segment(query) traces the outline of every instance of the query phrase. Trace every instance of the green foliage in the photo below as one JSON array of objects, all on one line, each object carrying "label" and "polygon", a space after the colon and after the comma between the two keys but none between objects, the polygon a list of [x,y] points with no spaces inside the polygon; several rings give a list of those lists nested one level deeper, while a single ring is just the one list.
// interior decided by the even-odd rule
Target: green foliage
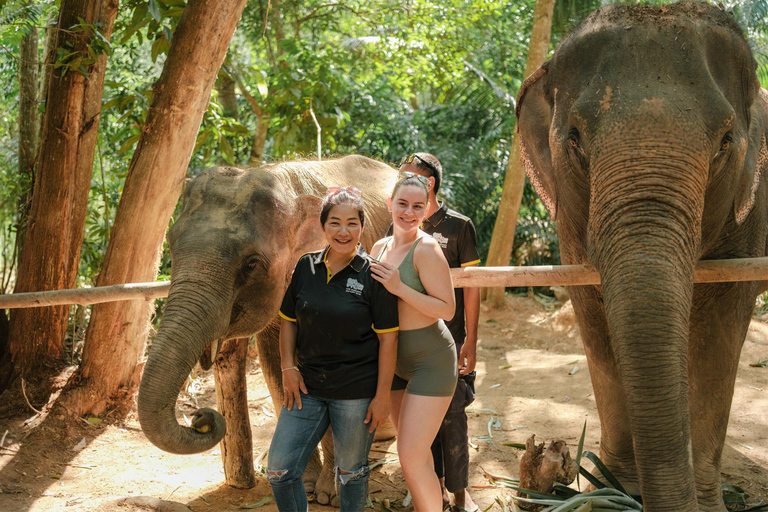
[{"label": "green foliage", "polygon": [[70,71],[78,72],[87,78],[90,66],[96,63],[100,56],[111,54],[113,49],[110,42],[101,31],[103,24],[99,23],[88,24],[82,18],[78,18],[78,23],[67,30],[74,38],[65,38],[63,44],[57,48],[56,60],[53,68],[60,69],[63,77]]},{"label": "green foliage", "polygon": [[[192,177],[213,164],[247,165],[260,117],[270,118],[263,154],[267,161],[298,157],[315,157],[317,130],[312,113],[320,126],[323,158],[339,154],[360,153],[394,164],[411,151],[428,151],[438,156],[445,169],[442,197],[452,207],[470,216],[475,223],[481,254],[487,254],[515,128],[514,98],[522,81],[532,25],[534,1],[498,2],[483,0],[408,1],[382,0],[331,2],[304,0],[287,4],[255,0],[247,6],[220,74],[237,80],[237,116],[227,116],[215,89],[201,124],[188,174]],[[121,3],[111,42],[105,40],[98,26],[81,22],[66,29],[76,36],[70,46],[58,49],[56,67],[83,74],[99,55],[109,54],[98,140],[80,268],[81,283],[91,285],[100,270],[124,181],[152,100],[152,85],[160,75],[186,0],[129,0]],[[17,80],[18,40],[34,26],[40,27],[54,3],[10,1],[0,3],[0,221],[0,247],[3,259],[2,285],[10,283],[16,231],[22,206],[17,203],[31,185],[16,173],[18,84]],[[525,185],[511,264],[559,264],[556,228],[529,183]],[[762,81],[768,78],[766,52],[767,0],[733,1],[727,6],[752,39]],[[582,18],[607,0],[561,0],[556,3],[552,47]],[[169,256],[165,251],[160,273],[169,274]]]},{"label": "green foliage", "polygon": [[18,27],[17,33],[20,37],[27,35],[41,22],[50,6],[47,4],[30,4],[17,6],[14,10],[15,2],[8,5],[8,12],[0,6],[0,27],[9,26],[14,26]]}]

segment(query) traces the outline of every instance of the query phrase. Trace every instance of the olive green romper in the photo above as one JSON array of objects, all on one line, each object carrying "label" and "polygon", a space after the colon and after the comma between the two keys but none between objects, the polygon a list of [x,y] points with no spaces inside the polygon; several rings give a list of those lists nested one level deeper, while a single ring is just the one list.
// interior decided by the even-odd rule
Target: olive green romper
[{"label": "olive green romper", "polygon": [[[427,396],[453,396],[458,376],[457,358],[452,336],[442,319],[431,325],[417,329],[399,331],[397,361],[392,390],[400,390],[405,389],[409,394]],[[413,263],[413,255],[416,247],[422,238],[416,240],[398,268],[402,282],[420,293],[427,294]],[[378,255],[377,260],[381,257],[391,241],[391,236]]]}]

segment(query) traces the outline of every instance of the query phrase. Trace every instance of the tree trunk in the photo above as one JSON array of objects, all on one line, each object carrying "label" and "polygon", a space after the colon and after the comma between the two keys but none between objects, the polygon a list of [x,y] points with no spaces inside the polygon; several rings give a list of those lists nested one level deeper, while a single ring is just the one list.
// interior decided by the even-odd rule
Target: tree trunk
[{"label": "tree trunk", "polygon": [[[22,292],[69,288],[75,285],[83,233],[102,94],[106,55],[100,55],[86,71],[87,77],[77,71],[61,67],[52,72],[30,212],[18,269],[14,292]],[[11,351],[17,370],[28,377],[42,372],[45,367],[56,363],[62,355],[64,334],[67,324],[69,307],[42,308],[13,311],[10,321]],[[67,29],[78,24],[80,19],[90,24],[97,24],[106,38],[110,37],[118,5],[117,0],[62,0],[58,28]],[[56,47],[88,55],[88,37],[86,32],[59,30]]]},{"label": "tree trunk", "polygon": [[214,373],[218,409],[226,421],[227,431],[220,445],[226,483],[230,486],[242,489],[249,489],[255,487],[255,479],[251,425],[248,413],[246,371],[249,338],[240,338],[225,341],[215,358]]},{"label": "tree trunk", "polygon": [[[129,169],[98,285],[102,286],[119,283],[155,281],[157,273],[157,263],[166,229],[178,199],[203,115],[210,100],[211,90],[244,6],[246,0],[197,0],[186,5],[174,35],[164,69],[154,88],[153,100]],[[102,304],[94,306],[88,331],[79,376],[82,385],[69,396],[70,409],[80,414],[101,414],[111,400],[121,398],[137,384],[133,380],[134,370],[143,352],[149,320],[154,305],[143,300]]]},{"label": "tree trunk", "polygon": [[[40,70],[39,91],[37,95],[38,100],[45,108],[47,101],[48,94],[50,83],[50,79],[55,61],[56,49],[56,28],[52,24],[56,17],[55,9],[52,9],[48,15],[45,22],[45,32],[43,48],[44,52]],[[44,110],[38,120],[38,141],[42,140],[42,133],[44,114]]]},{"label": "tree trunk", "polygon": [[263,153],[268,131],[270,120],[270,118],[268,114],[262,110],[258,117],[257,131],[254,138],[249,159],[249,165],[254,167],[259,166],[263,163]]},{"label": "tree trunk", "polygon": [[[25,183],[31,183],[34,170],[35,155],[37,147],[38,135],[37,93],[38,83],[38,31],[34,27],[20,42],[19,79],[19,122],[18,171]],[[29,191],[20,197],[20,205],[27,204]]]},{"label": "tree trunk", "polygon": [[[515,131],[511,144],[510,154],[506,171],[501,200],[491,240],[486,266],[509,266],[518,214],[525,182],[525,174],[520,164],[519,140]],[[529,76],[545,62],[548,53],[555,0],[536,0],[534,12],[534,19],[525,71],[525,77]],[[483,290],[484,299],[492,305],[497,306],[502,304],[504,296],[504,287],[498,288],[488,288]]]},{"label": "tree trunk", "polygon": [[223,108],[223,115],[239,120],[237,101],[235,90],[235,80],[227,76],[224,76],[217,81],[216,88],[219,94],[219,102]]}]

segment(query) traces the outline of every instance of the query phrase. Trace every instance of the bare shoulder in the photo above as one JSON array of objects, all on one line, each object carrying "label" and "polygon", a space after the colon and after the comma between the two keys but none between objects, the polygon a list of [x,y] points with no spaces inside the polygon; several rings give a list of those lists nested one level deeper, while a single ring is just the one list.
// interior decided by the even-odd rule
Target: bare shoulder
[{"label": "bare shoulder", "polygon": [[382,238],[374,243],[371,249],[371,255],[375,256],[376,255],[378,251],[380,251],[384,244],[387,239],[388,238]]},{"label": "bare shoulder", "polygon": [[416,247],[414,256],[420,260],[426,261],[436,261],[434,259],[446,261],[439,243],[431,236],[424,233],[424,235],[421,242]]}]

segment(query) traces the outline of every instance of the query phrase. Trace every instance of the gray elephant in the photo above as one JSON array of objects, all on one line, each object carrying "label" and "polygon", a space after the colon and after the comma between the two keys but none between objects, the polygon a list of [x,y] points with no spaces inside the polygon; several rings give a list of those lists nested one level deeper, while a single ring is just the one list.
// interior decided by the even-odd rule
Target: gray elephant
[{"label": "gray elephant", "polygon": [[[225,417],[211,409],[197,410],[189,427],[181,426],[176,419],[175,405],[179,390],[198,359],[213,343],[250,336],[256,332],[260,361],[275,407],[279,412],[282,396],[277,315],[279,306],[296,262],[300,256],[325,244],[319,220],[321,200],[330,185],[355,186],[361,189],[366,203],[366,228],[361,242],[368,249],[383,235],[391,221],[386,202],[396,178],[395,170],[385,164],[360,156],[347,157],[321,162],[288,162],[246,170],[232,167],[211,168],[189,183],[184,192],[182,212],[168,233],[172,262],[171,289],[162,321],[144,369],[138,396],[138,412],[142,429],[149,440],[163,450],[173,453],[196,453],[212,448],[225,436]],[[250,430],[245,399],[245,372],[241,371],[227,382],[230,386],[240,388],[242,399],[228,407],[238,409],[227,415],[218,388],[219,409],[237,425],[228,424],[227,436],[244,437],[248,452],[230,463],[250,476],[234,486],[253,486]],[[327,457],[317,490],[332,496],[332,457]],[[224,441],[225,474],[232,453]],[[316,473],[307,484],[312,491]],[[244,358],[244,350],[240,350],[235,358]]]},{"label": "gray elephant", "polygon": [[561,45],[550,60],[523,83],[517,108],[522,159],[531,180],[558,226],[563,264],[591,263],[600,273],[602,285],[569,288],[584,342],[602,428],[600,457],[633,494],[641,493],[646,511],[725,511],[720,484],[720,466],[739,355],[757,296],[768,285],[768,281],[693,285],[693,270],[697,260],[760,257],[768,253],[768,92],[761,88],[755,74],[756,64],[743,34],[725,11],[702,2],[662,6],[613,5],[592,13]]}]

